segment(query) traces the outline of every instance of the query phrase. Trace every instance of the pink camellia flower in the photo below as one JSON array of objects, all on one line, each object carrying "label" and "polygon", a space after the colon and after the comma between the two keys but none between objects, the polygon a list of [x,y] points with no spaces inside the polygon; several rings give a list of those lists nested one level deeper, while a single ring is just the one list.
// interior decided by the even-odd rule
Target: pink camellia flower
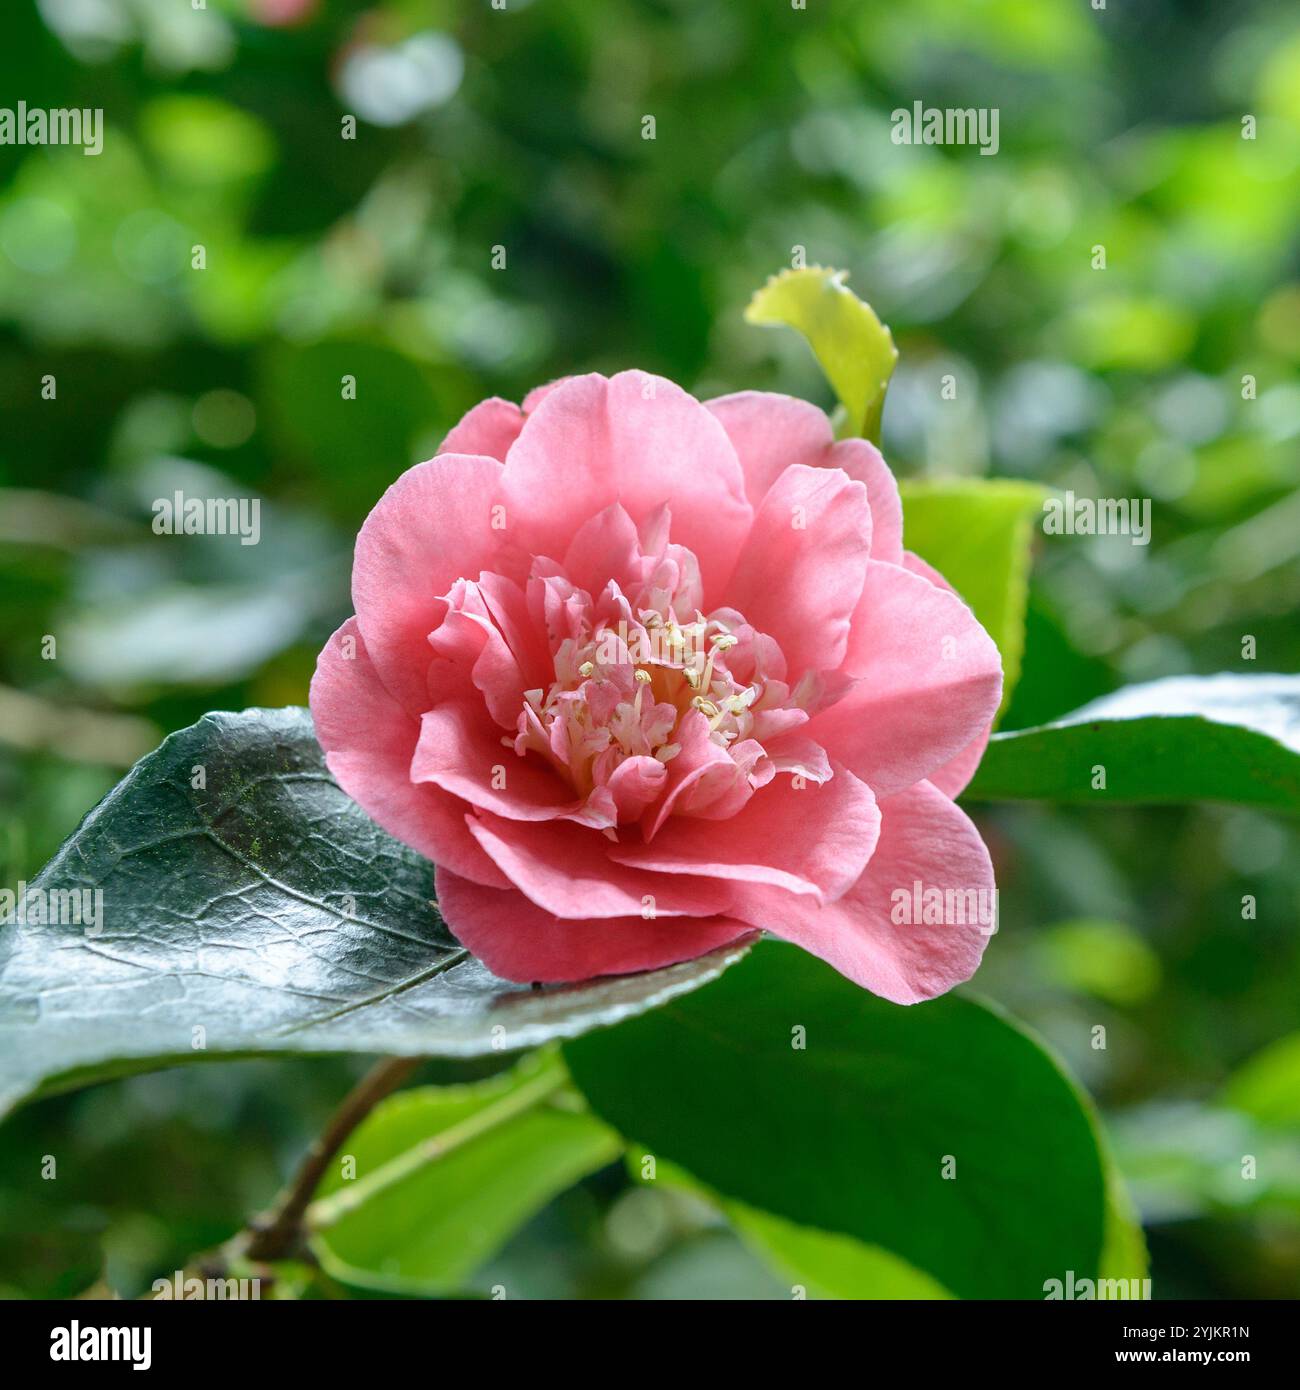
[{"label": "pink camellia flower", "polygon": [[993,870],[977,830],[953,801],[979,761],[1002,690],[998,651],[970,611],[933,570],[903,550],[900,495],[879,451],[863,440],[834,441],[826,415],[805,401],[748,391],[701,404],[671,382],[639,372],[571,377],[533,392],[521,408],[496,398],[481,403],[450,432],[439,455],[401,475],[370,514],[357,539],[352,587],[356,612],[321,651],[310,702],[330,772],[380,825],[435,862],[439,908],[459,940],[499,976],[518,981],[568,981],[658,967],[698,955],[761,927],[801,945],[875,993],[904,1004],[937,995],[973,974],[988,936],[975,917],[913,910],[922,901],[989,901]]}]

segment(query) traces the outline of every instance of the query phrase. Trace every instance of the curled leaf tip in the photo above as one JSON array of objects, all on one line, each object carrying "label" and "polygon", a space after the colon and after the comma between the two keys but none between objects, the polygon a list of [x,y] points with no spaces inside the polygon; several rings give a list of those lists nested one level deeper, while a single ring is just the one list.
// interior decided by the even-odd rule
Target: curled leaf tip
[{"label": "curled leaf tip", "polygon": [[758,325],[788,325],[804,335],[843,407],[845,424],[841,433],[861,435],[878,444],[885,393],[899,354],[889,331],[870,306],[848,288],[846,270],[817,266],[788,268],[770,277],[755,293],[745,311],[745,321]]}]

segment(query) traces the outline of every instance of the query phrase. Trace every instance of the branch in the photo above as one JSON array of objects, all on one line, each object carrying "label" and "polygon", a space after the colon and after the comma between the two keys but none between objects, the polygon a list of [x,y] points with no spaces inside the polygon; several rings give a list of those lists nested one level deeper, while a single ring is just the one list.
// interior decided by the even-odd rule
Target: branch
[{"label": "branch", "polygon": [[424,1059],[417,1057],[392,1057],[378,1062],[345,1098],[304,1158],[297,1172],[270,1212],[251,1221],[241,1251],[247,1258],[258,1261],[272,1261],[287,1257],[296,1249],[302,1237],[302,1219],[329,1164],[350,1134],[378,1102],[400,1086],[418,1067]]}]

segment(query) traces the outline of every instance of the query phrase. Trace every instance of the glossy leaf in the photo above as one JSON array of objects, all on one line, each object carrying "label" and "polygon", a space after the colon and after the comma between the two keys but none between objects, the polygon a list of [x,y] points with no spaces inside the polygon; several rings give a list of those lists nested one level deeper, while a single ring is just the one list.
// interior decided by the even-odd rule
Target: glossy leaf
[{"label": "glossy leaf", "polygon": [[[522,1049],[620,1020],[712,979],[745,949],[733,948],[656,972],[536,989],[499,980],[458,945],[435,910],[432,865],[379,829],[329,777],[305,709],[213,713],[171,737],[139,763],[87,817],[15,907],[19,919],[0,926],[0,1112],[28,1095],[157,1067],[223,1056],[278,1053],[371,1052],[462,1057]],[[53,904],[65,920],[61,925],[30,920],[40,904]]]},{"label": "glossy leaf", "polygon": [[1063,720],[1035,728],[994,735],[966,796],[973,799],[1039,799],[1076,803],[1160,803],[1210,800],[1300,811],[1300,676],[1222,674],[1208,677],[1173,677],[1127,688],[1090,703]]},{"label": "glossy leaf", "polygon": [[1107,1171],[1087,1100],[1034,1040],[984,1003],[952,995],[904,1009],[865,993],[823,963],[785,943],[766,941],[707,990],[610,1031],[565,1044],[570,1071],[597,1113],[650,1153],[672,1161],[724,1196],[797,1223],[884,1247],[961,1297],[1041,1297],[1048,1279],[1097,1276],[1107,1222]]}]

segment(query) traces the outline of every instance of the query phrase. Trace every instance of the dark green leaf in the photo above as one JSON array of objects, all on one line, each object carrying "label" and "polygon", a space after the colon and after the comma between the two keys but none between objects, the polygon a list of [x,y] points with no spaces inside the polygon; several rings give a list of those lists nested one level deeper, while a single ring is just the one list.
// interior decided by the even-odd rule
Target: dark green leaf
[{"label": "dark green leaf", "polygon": [[649,1152],[678,1164],[715,1191],[794,1222],[884,1247],[961,1297],[1042,1297],[1046,1280],[1097,1276],[1107,1224],[1106,1166],[1086,1100],[1036,1042],[985,1004],[951,995],[908,1009],[889,1004],[863,991],[811,956],[783,943],[767,941],[707,990],[607,1032],[564,1045],[571,1073],[598,1113]]},{"label": "dark green leaf", "polygon": [[1000,722],[1003,729],[1019,730],[1061,718],[1085,703],[1115,690],[1117,682],[1108,663],[1098,655],[1080,652],[1073,644],[1060,613],[1031,575],[1025,617],[1024,646],[1020,675]]},{"label": "dark green leaf", "polygon": [[[204,1058],[284,1052],[371,1052],[462,1057],[522,1049],[625,1018],[714,978],[744,947],[645,974],[537,989],[498,980],[454,941],[433,904],[432,865],[378,828],[328,775],[306,710],[291,709],[212,714],[172,736],[146,758],[91,812],[26,894],[28,920],[0,925],[0,1112],[30,1094]],[[59,926],[30,921],[33,907],[64,891],[91,910]]]},{"label": "dark green leaf", "polygon": [[1222,674],[1208,677],[1173,677],[1124,689],[1087,705],[1062,721],[994,736],[966,796],[975,799],[1040,799],[1076,803],[1155,803],[1212,800],[1300,811],[1300,676]]}]

